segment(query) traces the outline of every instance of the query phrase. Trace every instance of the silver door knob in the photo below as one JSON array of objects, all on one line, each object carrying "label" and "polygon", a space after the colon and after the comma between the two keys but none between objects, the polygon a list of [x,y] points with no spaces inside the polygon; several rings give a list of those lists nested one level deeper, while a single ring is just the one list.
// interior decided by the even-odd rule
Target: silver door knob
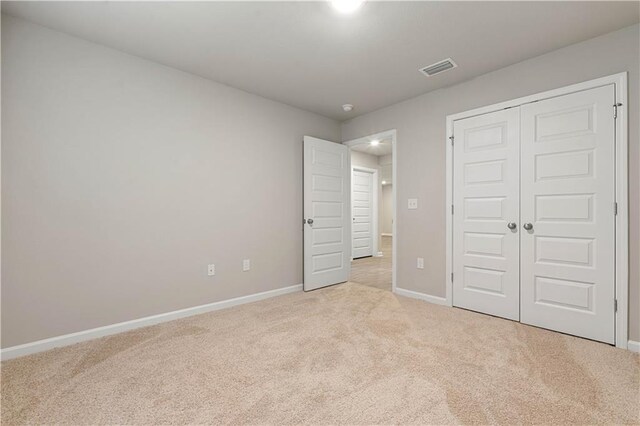
[{"label": "silver door knob", "polygon": [[307,223],[310,225],[312,225],[314,221],[312,220],[314,219],[309,218],[311,219],[307,219]]},{"label": "silver door knob", "polygon": [[517,224],[514,222],[509,222],[507,225],[507,227],[511,230],[515,230],[517,228]]},{"label": "silver door knob", "polygon": [[530,223],[525,223],[523,226],[524,229],[527,230],[531,230],[533,229],[533,225]]}]

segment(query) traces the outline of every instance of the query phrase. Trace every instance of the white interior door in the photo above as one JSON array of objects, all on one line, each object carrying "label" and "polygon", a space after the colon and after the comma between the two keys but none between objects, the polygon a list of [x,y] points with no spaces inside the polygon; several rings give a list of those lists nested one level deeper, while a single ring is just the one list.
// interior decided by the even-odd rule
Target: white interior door
[{"label": "white interior door", "polygon": [[521,228],[521,322],[613,344],[615,312],[614,306],[615,224],[614,212],[615,190],[615,143],[613,108],[615,98],[613,85],[602,87],[521,106],[522,144],[521,210],[523,224],[531,224],[531,230]]},{"label": "white interior door", "polygon": [[349,209],[349,199],[351,170],[349,150],[347,146],[311,137],[305,136],[304,143],[304,290],[307,291],[334,284],[347,281],[350,274],[351,244],[351,219]]},{"label": "white interior door", "polygon": [[373,173],[354,169],[352,181],[352,211],[353,233],[352,255],[354,259],[373,255],[373,239],[374,235],[373,224],[373,194],[374,188]]},{"label": "white interior door", "polygon": [[519,242],[518,238],[519,198],[519,108],[512,108],[454,122],[454,174],[453,297],[452,305],[514,320],[519,320]]}]

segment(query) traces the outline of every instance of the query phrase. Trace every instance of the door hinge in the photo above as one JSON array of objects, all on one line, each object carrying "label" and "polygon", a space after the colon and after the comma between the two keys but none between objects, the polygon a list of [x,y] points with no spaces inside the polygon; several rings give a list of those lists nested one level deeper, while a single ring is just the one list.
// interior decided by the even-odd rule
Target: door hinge
[{"label": "door hinge", "polygon": [[454,274],[452,271],[451,276],[451,281],[453,284],[454,278]]},{"label": "door hinge", "polygon": [[618,304],[617,299],[614,299],[614,312],[617,312],[618,310]]},{"label": "door hinge", "polygon": [[451,213],[453,216],[454,212],[454,206],[452,203],[451,208]]},{"label": "door hinge", "polygon": [[452,147],[454,144],[454,137],[453,135],[449,137],[449,138],[451,142]]},{"label": "door hinge", "polygon": [[618,203],[616,202],[614,202],[614,215],[617,215],[618,213]]},{"label": "door hinge", "polygon": [[620,103],[616,103],[615,105],[614,103],[614,119],[616,119],[618,115],[618,107],[620,107],[624,104]]}]

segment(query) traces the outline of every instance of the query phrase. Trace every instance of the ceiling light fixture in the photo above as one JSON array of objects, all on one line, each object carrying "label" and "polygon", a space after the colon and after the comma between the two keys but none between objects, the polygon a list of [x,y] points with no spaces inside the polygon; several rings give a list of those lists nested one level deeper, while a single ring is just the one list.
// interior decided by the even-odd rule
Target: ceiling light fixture
[{"label": "ceiling light fixture", "polygon": [[371,146],[375,146],[379,145],[380,141],[376,139],[374,141],[373,139],[370,143]]},{"label": "ceiling light fixture", "polygon": [[344,104],[342,107],[342,109],[346,112],[351,112],[354,108],[355,107],[351,104]]},{"label": "ceiling light fixture", "polygon": [[350,14],[354,12],[360,8],[364,2],[364,0],[332,0],[331,3],[334,9],[343,14]]}]

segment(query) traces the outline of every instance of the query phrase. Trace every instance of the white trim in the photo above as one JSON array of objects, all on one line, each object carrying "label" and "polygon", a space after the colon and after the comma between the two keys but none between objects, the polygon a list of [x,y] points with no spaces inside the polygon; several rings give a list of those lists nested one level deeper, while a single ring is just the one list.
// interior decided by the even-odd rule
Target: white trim
[{"label": "white trim", "polygon": [[[396,129],[393,129],[358,138],[343,142],[343,144],[351,147],[356,145],[370,142],[373,139],[381,139],[391,138],[392,148],[392,182],[393,216],[392,235],[397,235],[397,208],[398,204],[397,193],[397,133]],[[397,238],[393,238],[392,243],[392,292],[396,292],[397,288]]]},{"label": "white trim", "polygon": [[[372,243],[372,256],[379,256],[379,239],[378,235],[379,223],[379,190],[379,170],[361,166],[355,166],[351,165],[351,183],[350,204],[353,196],[353,187],[354,181],[353,174],[355,170],[372,174],[373,197],[372,202],[373,207],[372,222],[372,229],[376,231],[371,235]],[[351,232],[351,260],[353,260],[353,239],[354,233],[352,225]],[[353,217],[353,206],[350,205],[350,213]]]},{"label": "white trim", "polygon": [[627,345],[627,349],[630,351],[637,353],[640,353],[640,342],[631,340],[629,340]]},{"label": "white trim", "polygon": [[303,290],[301,284],[291,286],[207,304],[146,317],[64,335],[15,346],[0,350],[2,361],[14,358],[86,341],[127,331],[156,324],[175,320],[235,306],[258,301]]},{"label": "white trim", "polygon": [[446,261],[445,270],[446,274],[445,293],[446,304],[451,307],[453,306],[452,300],[453,284],[453,215],[452,211],[453,199],[453,145],[451,139],[453,136],[453,118],[450,116],[446,116],[446,140],[445,144],[446,158],[446,175],[445,179],[446,191],[446,201],[445,210],[446,224],[445,228],[446,242]]},{"label": "white trim", "polygon": [[391,233],[381,233],[381,236],[387,236],[392,237],[393,234]]},{"label": "white trim", "polygon": [[447,116],[446,121],[446,251],[446,300],[448,305],[452,307],[452,288],[451,273],[453,269],[453,222],[450,208],[453,198],[453,184],[452,180],[453,166],[453,152],[449,137],[453,135],[453,125],[454,121],[472,117],[541,100],[613,84],[616,92],[616,102],[623,104],[618,109],[618,116],[616,122],[616,198],[618,205],[618,214],[616,218],[616,245],[615,276],[616,298],[618,302],[618,309],[615,320],[616,334],[616,346],[627,350],[628,342],[628,221],[628,147],[627,122],[628,118],[627,101],[627,71],[612,75],[503,102]]},{"label": "white trim", "polygon": [[616,231],[615,290],[617,302],[616,323],[616,347],[628,349],[628,296],[629,278],[628,274],[629,252],[628,181],[628,132],[627,72],[618,74],[616,78],[612,78],[616,89],[615,102],[623,104],[618,109],[616,123],[616,141],[616,178],[616,199],[618,210],[616,217]]},{"label": "white trim", "polygon": [[430,295],[410,290],[400,288],[396,288],[394,292],[398,295],[411,298],[425,301],[434,304],[446,306],[448,305],[446,298]]}]

